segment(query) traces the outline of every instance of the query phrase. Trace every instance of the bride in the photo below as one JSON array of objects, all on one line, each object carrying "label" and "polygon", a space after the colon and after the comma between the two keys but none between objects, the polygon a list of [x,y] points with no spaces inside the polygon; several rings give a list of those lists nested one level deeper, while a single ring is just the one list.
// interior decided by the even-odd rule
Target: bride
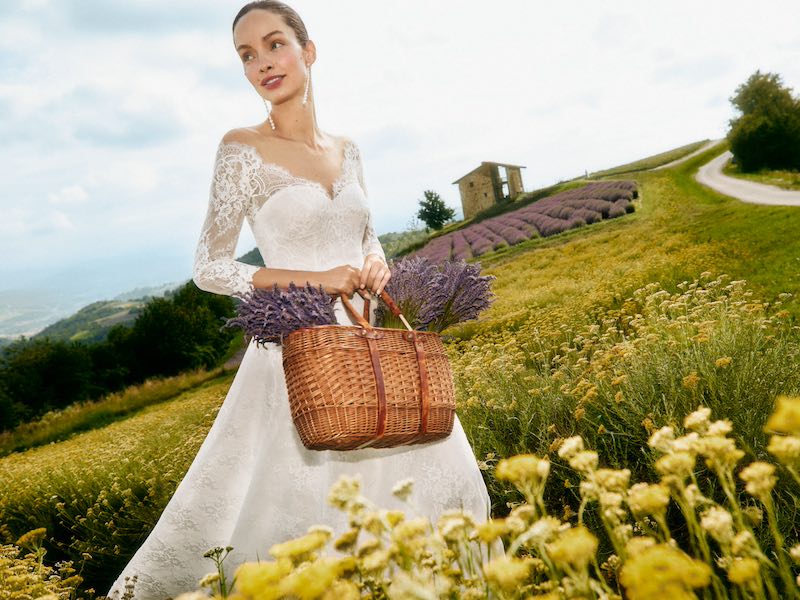
[{"label": "bride", "polygon": [[[480,523],[490,518],[490,499],[470,445],[456,415],[451,436],[434,442],[390,448],[364,448],[350,451],[308,450],[302,443],[291,418],[279,344],[250,342],[218,415],[192,463],[157,522],[106,595],[115,597],[135,575],[134,598],[160,600],[196,589],[200,579],[216,567],[203,553],[214,547],[233,547],[223,563],[229,581],[236,566],[247,561],[272,560],[268,549],[274,544],[304,535],[311,525],[329,525],[337,537],[349,528],[347,515],[326,502],[328,491],[341,475],[361,478],[361,493],[381,508],[403,510],[410,517],[429,517],[434,524],[444,510],[464,508]],[[365,305],[356,288],[380,293],[391,277],[384,253],[373,228],[359,148],[349,137],[327,134],[318,127],[310,72],[317,50],[297,12],[279,1],[260,1],[244,5],[233,22],[233,41],[248,80],[270,109],[265,123],[228,131],[217,146],[206,216],[195,253],[193,280],[201,290],[238,297],[254,288],[288,287],[289,283],[320,285],[330,294],[347,293],[359,314]],[[234,255],[241,228],[247,219],[266,267],[259,267],[236,261]],[[410,506],[391,492],[396,482],[410,478],[414,480]],[[333,308],[339,324],[355,324],[338,298]],[[374,301],[368,314],[374,324]],[[496,543],[491,554],[504,550]],[[330,545],[325,552],[339,555]]]}]

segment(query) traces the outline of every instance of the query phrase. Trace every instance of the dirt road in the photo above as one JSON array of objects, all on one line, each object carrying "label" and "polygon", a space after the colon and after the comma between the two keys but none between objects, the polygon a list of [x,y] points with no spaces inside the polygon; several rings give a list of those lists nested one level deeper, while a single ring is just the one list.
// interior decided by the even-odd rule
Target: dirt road
[{"label": "dirt road", "polygon": [[732,156],[731,151],[726,151],[701,167],[695,177],[698,182],[711,188],[720,193],[745,202],[770,205],[795,206],[800,206],[800,191],[787,190],[774,186],[745,180],[728,176],[722,173],[722,169]]}]

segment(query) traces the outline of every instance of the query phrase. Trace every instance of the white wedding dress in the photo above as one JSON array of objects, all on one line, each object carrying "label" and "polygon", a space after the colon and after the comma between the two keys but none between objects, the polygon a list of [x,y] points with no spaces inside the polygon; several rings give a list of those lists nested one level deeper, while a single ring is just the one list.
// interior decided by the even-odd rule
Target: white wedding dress
[{"label": "white wedding dress", "polygon": [[[237,565],[246,561],[273,560],[268,551],[273,544],[303,535],[312,524],[332,526],[337,536],[348,529],[347,515],[326,503],[329,489],[341,474],[361,475],[362,494],[381,508],[404,510],[408,517],[429,516],[434,524],[444,510],[464,507],[480,524],[490,516],[490,499],[470,445],[456,415],[451,436],[437,442],[383,449],[370,448],[348,451],[317,451],[304,448],[291,418],[279,344],[269,343],[264,348],[251,341],[219,412],[195,458],[151,532],[107,593],[122,596],[126,577],[138,575],[134,598],[160,600],[196,589],[200,578],[215,569],[213,561],[202,555],[214,546],[234,547],[223,564],[229,582]],[[372,226],[359,149],[351,139],[346,141],[341,172],[333,187],[333,197],[320,183],[293,175],[280,165],[265,162],[253,145],[221,141],[217,151],[207,213],[195,255],[193,279],[202,290],[236,296],[252,289],[252,274],[260,268],[233,259],[243,221],[247,218],[266,267],[321,271],[346,263],[360,269],[369,252],[386,259]],[[390,492],[395,483],[404,478],[414,478],[412,498],[419,510],[417,515]],[[338,299],[334,307],[338,323],[355,324]],[[361,314],[363,298],[355,293],[351,302]],[[504,550],[498,541],[492,549],[493,557]],[[330,555],[339,555],[330,544],[324,550]],[[370,321],[374,323],[374,301]]]}]

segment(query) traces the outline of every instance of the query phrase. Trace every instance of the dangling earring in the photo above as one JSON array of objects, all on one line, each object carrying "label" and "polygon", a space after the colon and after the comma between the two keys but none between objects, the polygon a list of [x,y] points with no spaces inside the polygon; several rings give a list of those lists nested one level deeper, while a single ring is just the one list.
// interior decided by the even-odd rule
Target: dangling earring
[{"label": "dangling earring", "polygon": [[271,116],[271,104],[266,98],[262,98],[264,103],[267,110],[267,114],[270,125],[273,131],[276,129],[275,125]]},{"label": "dangling earring", "polygon": [[308,92],[310,77],[310,65],[307,65],[307,74],[305,86],[304,95],[302,103],[304,106],[307,104]]}]

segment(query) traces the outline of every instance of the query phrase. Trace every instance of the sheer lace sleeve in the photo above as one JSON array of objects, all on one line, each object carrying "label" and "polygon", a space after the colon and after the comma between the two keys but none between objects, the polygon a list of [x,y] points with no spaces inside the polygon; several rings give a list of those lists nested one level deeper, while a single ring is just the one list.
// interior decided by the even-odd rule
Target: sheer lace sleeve
[{"label": "sheer lace sleeve", "polygon": [[193,280],[200,289],[222,295],[239,296],[253,289],[252,276],[260,267],[235,260],[234,256],[241,229],[252,195],[253,157],[245,152],[242,145],[221,142],[216,154],[206,217],[195,253],[193,269]]},{"label": "sheer lace sleeve", "polygon": [[[370,210],[362,242],[362,252],[365,259],[368,254],[377,254],[386,264],[386,258],[381,244],[376,234],[373,226],[371,209]],[[356,146],[356,164],[358,180],[361,187],[368,199],[368,195],[364,180],[362,160],[360,150]]]}]

